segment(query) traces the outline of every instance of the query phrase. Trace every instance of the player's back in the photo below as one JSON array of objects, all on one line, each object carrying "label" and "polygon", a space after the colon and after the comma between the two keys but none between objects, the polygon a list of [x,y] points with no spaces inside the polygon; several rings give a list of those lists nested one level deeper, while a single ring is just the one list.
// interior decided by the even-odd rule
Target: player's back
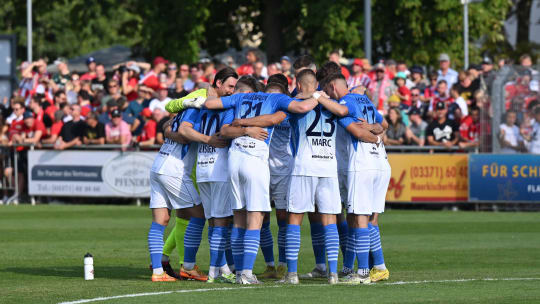
[{"label": "player's back", "polygon": [[[198,182],[220,181],[223,182],[227,181],[228,177],[228,151],[229,147],[221,148],[216,148],[204,143],[199,143],[197,150],[197,165],[196,174]],[[199,114],[195,129],[204,135],[211,136],[220,131],[221,127],[225,124],[231,124],[233,117],[233,109],[223,110],[214,110],[202,109]]]},{"label": "player's back", "polygon": [[[372,169],[381,170],[385,169],[385,163],[388,163],[386,152],[382,143],[378,145],[371,143],[367,143],[359,140],[350,134],[344,139],[346,140],[349,158],[348,171],[359,171]],[[381,123],[382,117],[368,97],[364,95],[354,94],[348,94],[340,100],[340,103],[346,103],[349,109],[348,116],[340,119],[340,124],[345,121],[350,120],[358,122],[362,119],[370,124]]]},{"label": "player's back", "polygon": [[[196,158],[197,150],[197,146],[195,143],[185,144],[178,143],[166,137],[157,155],[151,168],[153,172],[170,176],[176,176],[187,177],[189,178]],[[195,125],[199,112],[197,109],[188,109],[176,115],[171,126],[171,132],[177,132],[182,122],[189,122]]]},{"label": "player's back", "polygon": [[292,114],[290,118],[292,150],[294,158],[294,167],[291,175],[319,176],[320,177],[337,177],[337,166],[335,145],[337,124],[335,116],[320,105],[305,114]]},{"label": "player's back", "polygon": [[293,162],[292,151],[290,143],[291,136],[290,115],[286,119],[279,124],[275,126],[273,132],[269,147],[269,166],[271,175],[290,175],[293,167]]}]

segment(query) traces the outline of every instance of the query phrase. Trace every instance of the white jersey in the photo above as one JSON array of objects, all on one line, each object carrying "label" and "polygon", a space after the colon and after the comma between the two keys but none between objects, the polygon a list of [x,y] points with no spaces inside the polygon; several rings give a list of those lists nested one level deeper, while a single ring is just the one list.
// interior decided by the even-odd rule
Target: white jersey
[{"label": "white jersey", "polygon": [[[348,171],[379,170],[390,170],[386,152],[382,143],[377,146],[376,144],[363,142],[350,134],[344,137],[346,143],[348,154]],[[369,123],[382,123],[382,117],[375,108],[370,100],[365,95],[353,94],[348,94],[339,101],[348,107],[349,111],[347,116],[339,119],[339,125],[345,129],[352,123],[358,122],[360,117]]]},{"label": "white jersey", "polygon": [[290,143],[291,135],[291,128],[288,117],[282,122],[274,127],[274,131],[269,146],[269,166],[271,175],[290,175],[293,167],[293,160],[292,151]]},{"label": "white jersey", "polygon": [[309,112],[304,114],[292,114],[290,121],[292,133],[291,138],[294,160],[294,166],[291,175],[296,175],[320,177],[337,177],[336,142],[336,134],[337,124],[335,116],[320,105],[319,105]]},{"label": "white jersey", "polygon": [[[195,162],[197,151],[197,146],[195,143],[187,144],[181,144],[167,138],[166,137],[164,142],[156,156],[153,164],[151,168],[151,171],[156,173],[174,177],[191,179],[190,175]],[[190,122],[194,124],[199,111],[195,109],[188,109],[175,117],[172,126],[172,131],[176,132],[183,121]]]},{"label": "white jersey", "polygon": [[535,154],[540,154],[540,123],[536,121],[533,125],[533,129],[531,135],[531,139],[529,143],[529,152]]},{"label": "white jersey", "polygon": [[[216,148],[206,144],[199,143],[197,153],[196,174],[197,182],[224,182],[228,181],[228,152],[229,148]],[[234,113],[232,109],[227,110],[215,111],[204,109],[200,111],[195,128],[197,130],[201,133],[210,136],[220,131],[221,127],[232,122]]]},{"label": "white jersey", "polygon": [[[500,127],[501,130],[504,130],[504,140],[511,144],[513,147],[518,146],[519,142],[523,141],[523,138],[521,137],[519,128],[515,125],[511,126],[509,126],[506,124],[501,124]],[[505,147],[501,149],[502,154],[503,153],[510,153],[508,154],[518,153],[517,151],[508,147]]]}]

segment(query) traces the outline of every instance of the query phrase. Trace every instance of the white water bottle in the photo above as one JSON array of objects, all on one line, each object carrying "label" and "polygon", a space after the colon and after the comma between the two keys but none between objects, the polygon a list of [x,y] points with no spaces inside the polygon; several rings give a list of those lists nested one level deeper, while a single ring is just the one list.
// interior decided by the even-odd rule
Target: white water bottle
[{"label": "white water bottle", "polygon": [[87,253],[84,257],[84,266],[85,280],[92,280],[94,279],[94,275],[93,256],[89,253]]}]

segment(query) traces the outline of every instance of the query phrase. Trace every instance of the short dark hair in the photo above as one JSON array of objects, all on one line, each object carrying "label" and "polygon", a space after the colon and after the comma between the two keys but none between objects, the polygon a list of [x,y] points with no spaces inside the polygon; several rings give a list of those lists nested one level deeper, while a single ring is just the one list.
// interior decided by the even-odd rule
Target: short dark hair
[{"label": "short dark hair", "polygon": [[314,61],[312,57],[308,55],[303,55],[299,57],[294,61],[293,66],[294,69],[297,70],[301,68],[309,68],[310,65],[314,64]]},{"label": "short dark hair", "polygon": [[250,88],[253,92],[257,92],[258,90],[257,85],[258,81],[252,76],[250,75],[246,75],[239,78],[236,84],[236,87],[246,87]]},{"label": "short dark hair", "polygon": [[476,106],[472,106],[470,110],[470,112],[475,111],[480,111],[480,108],[479,107],[475,105]]},{"label": "short dark hair", "polygon": [[94,119],[94,120],[98,121],[98,114],[96,112],[92,111],[93,112],[89,112],[86,117],[87,121],[89,119]]},{"label": "short dark hair", "polygon": [[77,95],[80,97],[84,100],[91,100],[91,95],[85,90],[80,90],[79,94]]},{"label": "short dark hair", "polygon": [[268,92],[271,89],[277,89],[283,94],[289,95],[289,93],[286,88],[281,84],[276,82],[272,82],[267,84],[264,90],[264,92]]},{"label": "short dark hair", "polygon": [[305,69],[301,71],[300,71],[296,77],[298,82],[302,83],[303,84],[311,80],[316,84],[317,80],[316,79],[315,71],[314,73],[311,69]]},{"label": "short dark hair", "polygon": [[323,79],[332,74],[341,73],[341,68],[337,63],[333,62],[325,62],[327,63],[323,64],[316,74],[317,81],[321,82]]},{"label": "short dark hair", "polygon": [[286,76],[281,73],[276,73],[278,74],[274,74],[269,77],[267,83],[278,83],[284,86],[284,87],[288,87],[288,80]]},{"label": "short dark hair", "polygon": [[218,80],[220,80],[222,84],[223,83],[230,77],[232,77],[236,79],[238,79],[238,75],[235,70],[229,67],[226,67],[217,72],[214,78],[213,85],[212,85],[215,89]]},{"label": "short dark hair", "polygon": [[256,61],[259,61],[261,56],[260,55],[259,50],[255,48],[251,48],[246,51],[246,55],[250,53],[253,53],[255,55],[256,59]]},{"label": "short dark hair", "polygon": [[65,91],[63,90],[58,90],[58,91],[54,93],[54,97],[58,97],[62,94],[65,94]]},{"label": "short dark hair", "polygon": [[345,77],[340,73],[333,73],[324,78],[322,82],[320,82],[321,84],[321,88],[325,88],[327,85],[333,81],[337,80],[341,80],[346,81]]},{"label": "short dark hair", "polygon": [[261,81],[256,81],[256,85],[257,89],[256,92],[261,92],[265,91],[265,87],[264,83],[260,82]]},{"label": "short dark hair", "polygon": [[443,84],[447,85],[447,81],[443,79],[442,79],[437,82],[437,86],[442,83],[445,83]]}]

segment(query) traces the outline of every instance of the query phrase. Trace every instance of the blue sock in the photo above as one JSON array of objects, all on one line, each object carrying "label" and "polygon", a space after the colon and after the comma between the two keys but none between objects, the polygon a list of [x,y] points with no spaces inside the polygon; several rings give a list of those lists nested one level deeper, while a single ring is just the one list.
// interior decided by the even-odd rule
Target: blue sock
[{"label": "blue sock", "polygon": [[369,261],[370,241],[369,228],[354,228],[355,232],[356,244],[356,255],[358,262],[358,269],[369,269]]},{"label": "blue sock", "polygon": [[[369,258],[369,269],[372,269],[374,265],[373,262],[373,255],[370,251]],[[370,231],[370,247],[372,242],[371,235],[372,231],[373,227],[374,226],[370,223],[368,223],[368,228]]]},{"label": "blue sock", "polygon": [[379,227],[377,226],[372,226],[370,230],[370,257],[371,257],[373,261],[373,265],[380,265],[384,264],[384,258],[381,244]]},{"label": "blue sock", "polygon": [[270,228],[270,222],[266,222],[262,224],[260,235],[260,245],[265,261],[267,265],[272,266],[274,265],[273,246],[274,245],[272,235]]},{"label": "blue sock", "polygon": [[216,227],[219,228],[218,232],[221,238],[221,241],[219,242],[218,251],[218,266],[221,267],[227,264],[226,256],[225,251],[228,235],[228,227]]},{"label": "blue sock", "polygon": [[201,218],[191,217],[185,232],[184,239],[184,264],[190,263],[195,263],[196,259],[196,255],[200,244],[205,223],[205,219]]},{"label": "blue sock", "polygon": [[[223,228],[221,227],[209,227],[208,232],[209,230],[210,257],[210,266],[214,266],[217,267],[222,265],[217,265],[221,262],[220,260],[219,253],[219,249],[221,241],[221,232],[220,228]],[[210,234],[211,230],[212,234]]]},{"label": "blue sock", "polygon": [[343,267],[345,267],[352,270],[354,269],[354,264],[356,256],[355,245],[355,234],[353,228],[348,229],[347,243],[346,250],[344,256]]},{"label": "blue sock", "polygon": [[258,229],[254,230],[246,230],[244,238],[244,254],[243,271],[252,270],[254,265],[257,254],[259,249],[260,241],[260,237],[261,231]]},{"label": "blue sock", "polygon": [[337,273],[337,266],[339,251],[339,236],[336,224],[330,224],[325,226],[324,225],[325,248],[327,253],[328,265],[330,273]]},{"label": "blue sock", "polygon": [[279,262],[281,263],[285,263],[287,262],[286,257],[286,241],[287,229],[287,225],[286,221],[278,221],[278,248]]},{"label": "blue sock", "polygon": [[211,240],[213,232],[214,227],[212,226],[208,226],[208,234],[207,236],[209,245],[211,245]]},{"label": "blue sock", "polygon": [[244,248],[244,237],[246,230],[243,228],[233,227],[231,233],[231,246],[233,258],[234,259],[235,271],[238,273],[243,270]]},{"label": "blue sock", "polygon": [[324,229],[322,224],[317,222],[317,223],[310,223],[312,241],[312,245],[315,258],[316,264],[326,264],[325,251],[325,242]]},{"label": "blue sock", "polygon": [[164,243],[163,237],[166,226],[161,225],[155,222],[152,222],[148,233],[148,244],[150,255],[152,266],[153,269],[162,268],[161,260],[163,251],[163,247]]},{"label": "blue sock", "polygon": [[299,254],[301,240],[300,233],[300,226],[296,225],[288,224],[286,230],[286,245],[285,249],[286,253],[286,260],[287,264],[288,272],[297,272],[298,252]]},{"label": "blue sock", "polygon": [[231,245],[231,238],[232,224],[231,224],[227,227],[226,231],[227,233],[225,243],[225,255],[226,261],[231,271],[234,271],[235,264],[232,252]]},{"label": "blue sock", "polygon": [[347,245],[348,231],[348,223],[345,221],[341,222],[340,222],[337,227],[338,229],[340,246],[342,253],[342,255],[345,255]]}]

